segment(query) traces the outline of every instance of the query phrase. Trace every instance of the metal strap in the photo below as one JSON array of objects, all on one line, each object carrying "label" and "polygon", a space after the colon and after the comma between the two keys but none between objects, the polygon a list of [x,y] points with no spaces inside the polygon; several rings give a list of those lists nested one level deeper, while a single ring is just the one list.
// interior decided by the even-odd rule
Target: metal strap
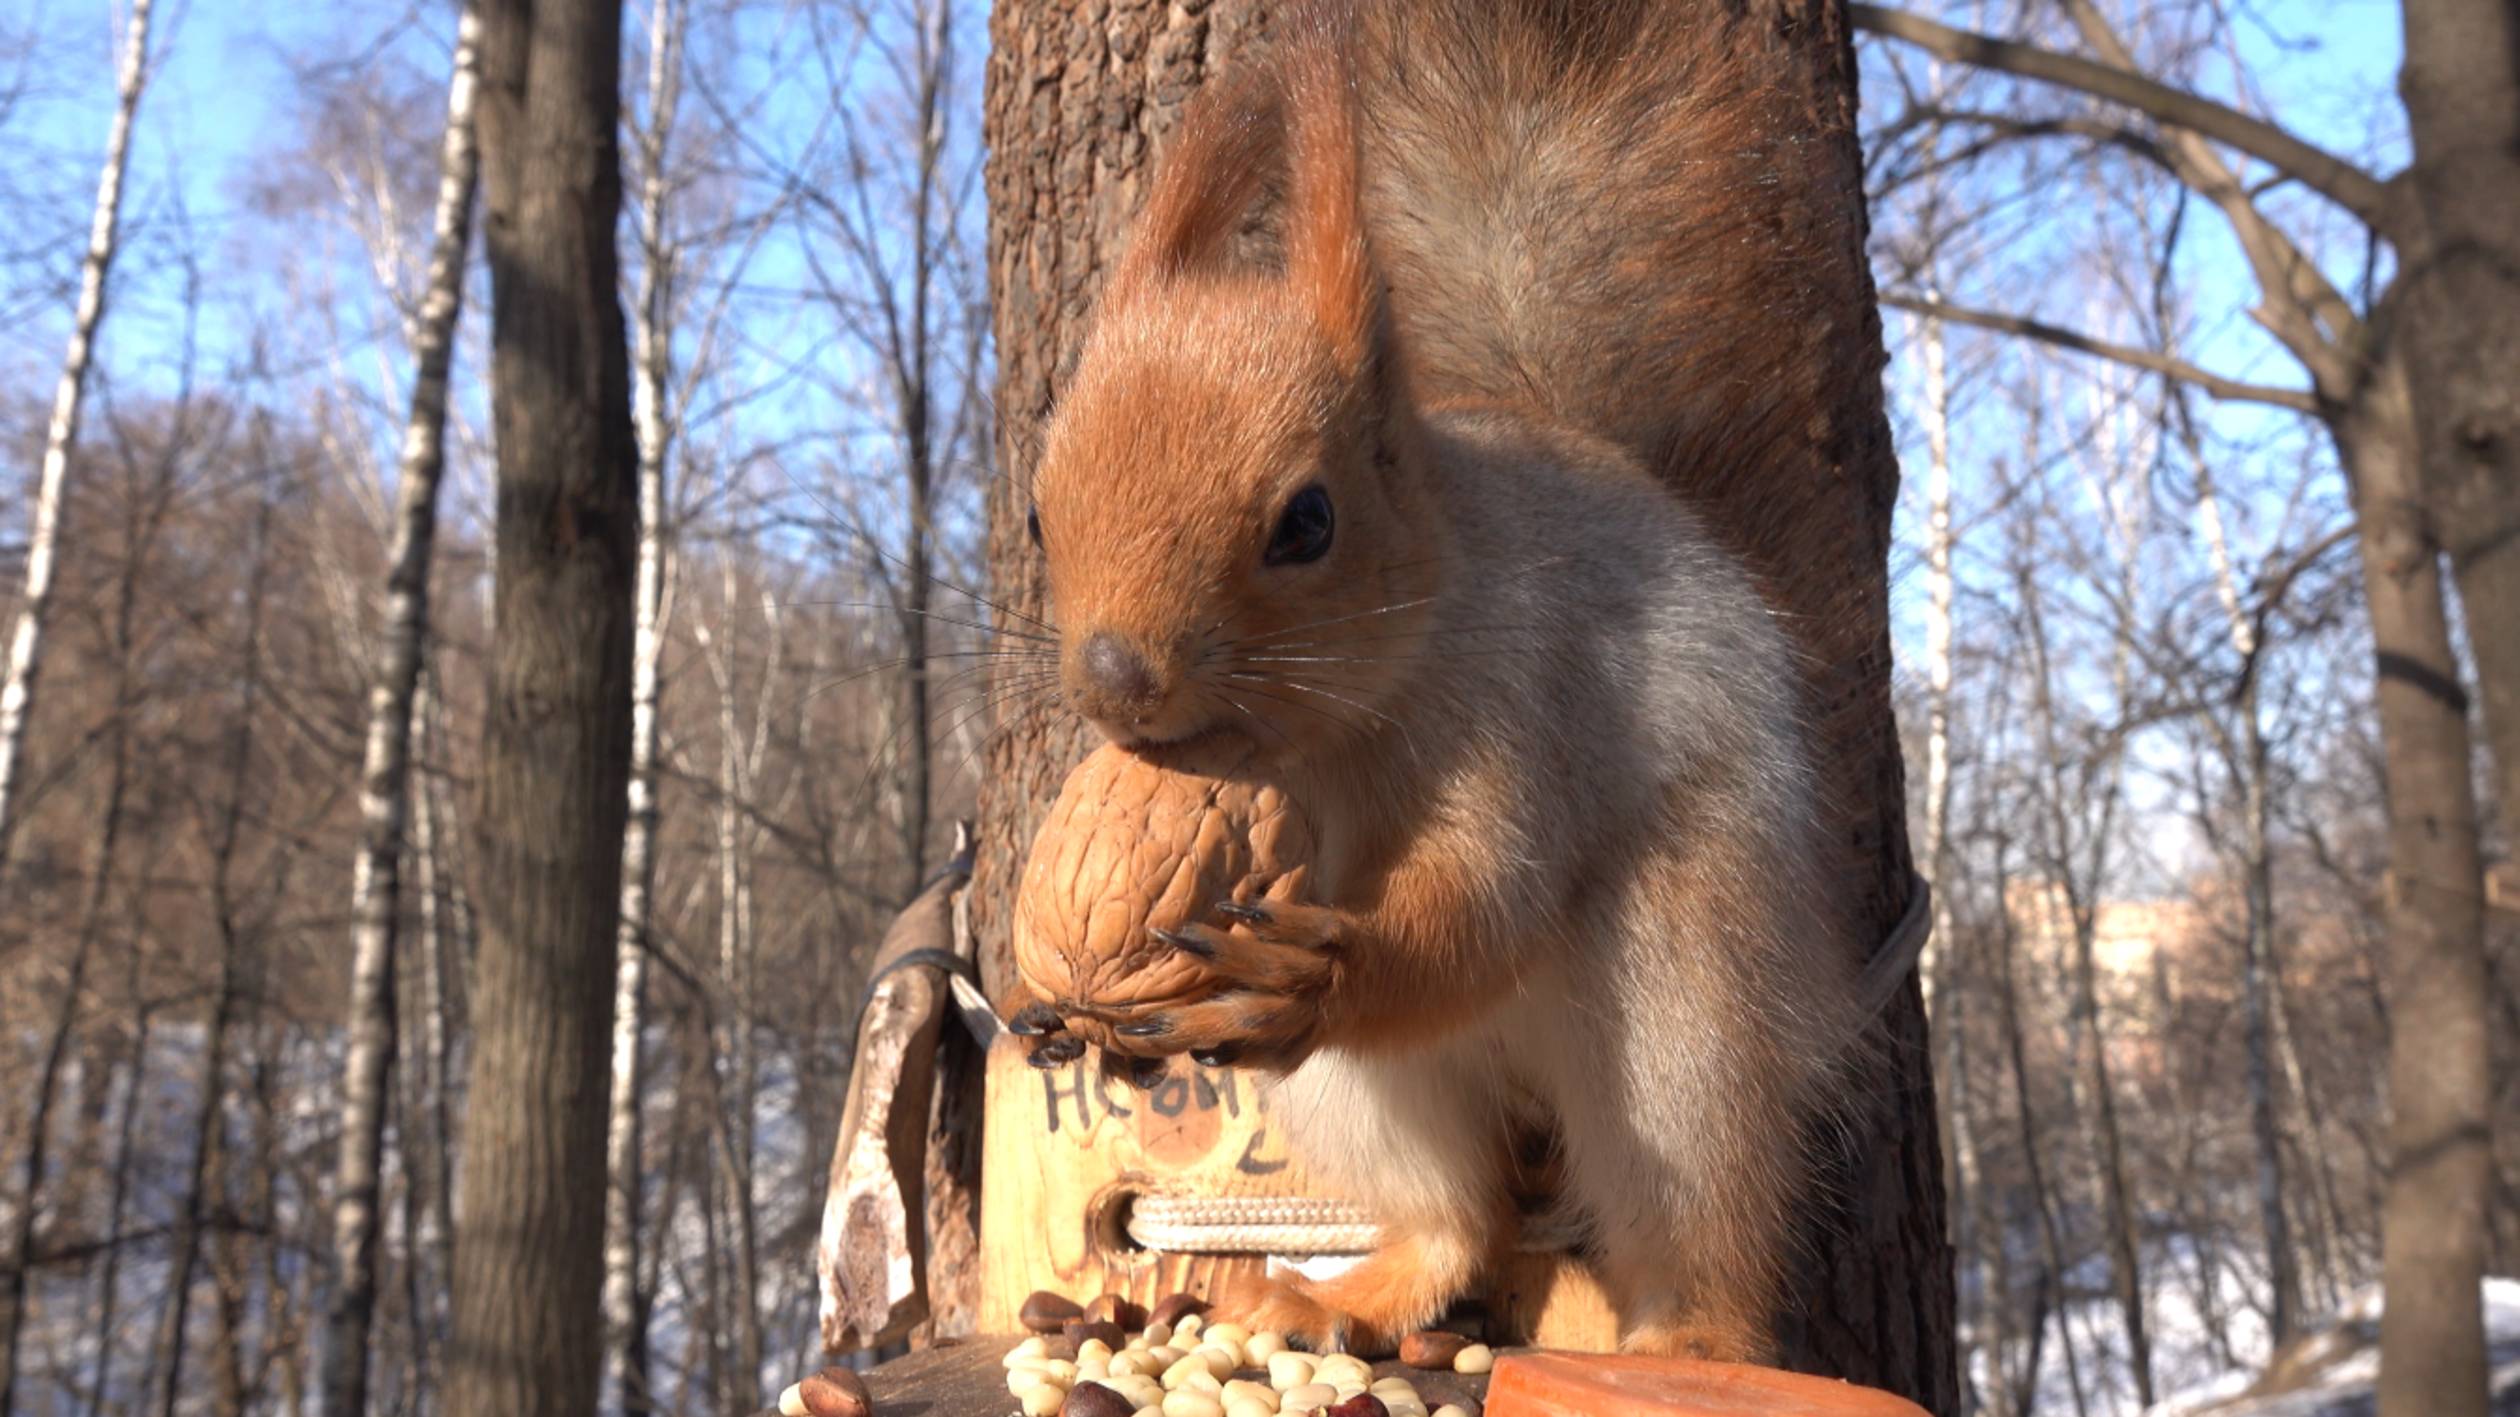
[{"label": "metal strap", "polygon": [[1858,1031],[1871,1025],[1888,1005],[1918,961],[1932,931],[1932,893],[1929,883],[1911,870],[1909,897],[1904,912],[1867,962],[1859,982],[1859,997],[1862,1009]]}]

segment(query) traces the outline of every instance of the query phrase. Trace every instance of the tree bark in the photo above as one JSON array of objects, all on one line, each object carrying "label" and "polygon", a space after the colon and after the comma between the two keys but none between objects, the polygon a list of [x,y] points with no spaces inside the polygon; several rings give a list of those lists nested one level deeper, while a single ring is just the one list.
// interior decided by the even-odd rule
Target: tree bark
[{"label": "tree bark", "polygon": [[621,196],[617,131],[621,14],[620,0],[484,0],[478,116],[493,297],[491,389],[498,461],[497,574],[482,756],[480,945],[471,1000],[474,1046],[459,1187],[462,1195],[445,1411],[559,1416],[590,1411],[596,1399],[602,1339],[599,1301],[604,1215],[586,1184],[603,1155],[630,730],[631,605],[638,518],[626,346],[614,243]]},{"label": "tree bark", "polygon": [[2339,445],[2353,483],[2372,636],[2390,840],[2385,984],[2389,1015],[2389,1159],[2382,1216],[2384,1306],[2379,1400],[2382,1417],[2480,1417],[2487,1409],[2487,1370],[2480,1300],[2491,1167],[2483,885],[2468,720],[2421,475],[2401,430],[2409,410],[2405,372],[2384,360],[2361,407],[2339,426]]},{"label": "tree bark", "polygon": [[5,878],[19,803],[16,782],[23,761],[25,733],[34,708],[41,664],[42,636],[49,613],[68,466],[77,441],[85,383],[104,312],[108,279],[117,248],[119,207],[133,124],[146,80],[152,0],[133,0],[119,65],[118,94],[85,257],[72,332],[58,381],[38,480],[23,592],[10,644],[5,681],[0,681],[0,880]]},{"label": "tree bark", "polygon": [[2520,364],[2520,20],[2506,0],[2409,0],[2402,8],[2406,52],[2400,82],[2415,153],[2410,175],[2421,245],[2406,252],[2390,298],[2398,306],[2395,337],[2407,363],[2433,531],[2450,557],[2481,692],[2484,728],[2493,751],[2495,792],[2505,833],[2520,832],[2520,384],[2511,374]]},{"label": "tree bark", "polygon": [[396,1037],[395,954],[402,907],[401,866],[408,818],[413,714],[429,638],[429,589],[452,361],[469,245],[477,163],[472,124],[478,20],[469,4],[459,15],[427,281],[413,331],[414,379],[398,472],[397,501],[388,563],[385,638],[377,682],[370,688],[361,791],[362,836],[352,886],[352,988],[348,1011],[349,1049],[343,1082],[342,1133],[333,1201],[336,1285],[328,1317],[322,1380],[327,1411],[358,1414],[367,1410],[369,1342],[377,1291],[376,1254],[384,1134]]},{"label": "tree bark", "polygon": [[[993,11],[987,99],[989,246],[999,366],[1000,461],[1011,473],[991,487],[989,548],[993,598],[1007,617],[1044,616],[1047,598],[1024,530],[1028,452],[1086,329],[1094,293],[1141,194],[1148,157],[1199,83],[1261,29],[1261,5],[1245,2],[1087,11],[1048,0],[1008,0]],[[1898,473],[1880,396],[1880,326],[1867,262],[1850,31],[1839,0],[1765,0],[1751,9],[1794,37],[1775,81],[1804,98],[1827,211],[1780,214],[1844,232],[1841,250],[1809,276],[1829,287],[1845,321],[1803,337],[1797,383],[1835,391],[1839,401],[1813,426],[1805,476],[1764,490],[1794,529],[1792,563],[1765,567],[1784,622],[1801,630],[1821,778],[1835,785],[1823,837],[1839,844],[1837,890],[1867,951],[1904,910],[1910,879],[1902,769],[1890,706],[1886,563]],[[1844,1118],[1845,1149],[1830,1178],[1836,1202],[1812,1219],[1793,1356],[1799,1365],[1902,1392],[1938,1411],[1955,1406],[1953,1296],[1928,1042],[1919,992],[1911,982],[1892,1001],[1881,1024],[1881,1083]],[[1008,919],[1023,852],[1084,742],[1072,718],[1021,717],[997,734],[983,780],[973,914],[988,989],[1002,999],[1013,976]],[[930,1293],[944,1303],[969,1276],[932,1274]]]}]

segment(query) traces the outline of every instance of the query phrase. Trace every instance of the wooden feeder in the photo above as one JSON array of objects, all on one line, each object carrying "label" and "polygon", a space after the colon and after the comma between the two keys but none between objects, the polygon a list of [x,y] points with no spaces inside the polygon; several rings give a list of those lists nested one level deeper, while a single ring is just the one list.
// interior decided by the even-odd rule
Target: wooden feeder
[{"label": "wooden feeder", "polygon": [[[1266,1271],[1272,1255],[1295,1257],[1328,1238],[1333,1254],[1370,1248],[1371,1221],[1321,1186],[1271,1117],[1268,1091],[1254,1075],[1177,1060],[1162,1084],[1141,1092],[1103,1076],[1090,1057],[1047,1071],[1028,1066],[1018,1038],[1001,1035],[987,1053],[977,1331],[1015,1333],[1023,1299],[1043,1289],[1084,1302],[1109,1292],[1146,1304],[1179,1291],[1209,1297],[1224,1279]],[[926,1167],[937,1044],[958,1008],[992,1031],[985,1001],[954,973],[972,952],[967,923],[955,903],[966,874],[952,868],[902,915],[876,956],[859,1033],[849,1102],[835,1146],[817,1256],[823,1345],[833,1354],[897,1343],[927,1317]],[[1615,1316],[1585,1267],[1560,1253],[1516,1254],[1465,1312],[1492,1341],[1594,1351],[1615,1348]],[[1234,1230],[1177,1223],[1183,1212],[1236,1219]]]},{"label": "wooden feeder", "polygon": [[[1102,1076],[1089,1057],[1047,1071],[1030,1068],[1016,1039],[1006,1038],[989,1054],[982,1210],[985,1249],[979,1322],[983,1332],[1017,1332],[1017,1313],[1027,1294],[1044,1289],[1084,1302],[1109,1291],[1146,1305],[1177,1291],[1208,1297],[1228,1278],[1265,1271],[1269,1255],[1327,1241],[1346,1254],[1370,1246],[1371,1224],[1318,1182],[1270,1115],[1268,1090],[1254,1076],[1177,1061],[1163,1083],[1142,1093]],[[1544,1253],[1519,1255],[1495,1278],[1485,1297],[1486,1335],[1495,1341],[1599,1351],[1616,1347],[1615,1317],[1586,1269],[1569,1258]],[[1171,1230],[1183,1248],[1155,1248]],[[1208,1224],[1171,1222],[1205,1212]]]},{"label": "wooden feeder", "polygon": [[[964,975],[974,947],[959,895],[969,862],[966,836],[954,866],[902,914],[878,954],[864,1006],[849,1101],[835,1149],[818,1255],[824,1347],[834,1355],[897,1345],[929,1317],[927,1195],[937,1106],[935,1061],[949,1028],[995,1037],[986,1054],[977,1310],[966,1314],[979,1335],[1016,1335],[1025,1299],[1045,1290],[1083,1303],[1109,1293],[1148,1307],[1177,1292],[1210,1297],[1229,1279],[1265,1272],[1274,1255],[1363,1252],[1374,1240],[1370,1218],[1327,1193],[1272,1114],[1270,1090],[1254,1075],[1174,1060],[1162,1083],[1142,1091],[1106,1075],[1090,1055],[1045,1071],[1029,1065],[1024,1039],[998,1031],[994,1013]],[[1437,1401],[1483,1403],[1485,1417],[1922,1417],[1922,1410],[1898,1397],[1843,1382],[1735,1365],[1617,1356],[1615,1316],[1587,1269],[1572,1257],[1538,1248],[1513,1255],[1454,1319],[1495,1346],[1559,1351],[1504,1353],[1490,1377],[1420,1372],[1384,1362],[1375,1376],[1406,1376]],[[867,1375],[878,1417],[896,1398],[942,1417],[979,1417],[1007,1410],[996,1339],[916,1352]],[[804,1383],[781,1397],[808,1414]]]}]

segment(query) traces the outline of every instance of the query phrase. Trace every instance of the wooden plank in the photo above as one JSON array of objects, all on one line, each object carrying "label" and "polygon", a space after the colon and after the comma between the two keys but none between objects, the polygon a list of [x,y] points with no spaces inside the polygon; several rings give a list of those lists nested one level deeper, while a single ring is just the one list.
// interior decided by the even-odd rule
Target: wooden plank
[{"label": "wooden plank", "polygon": [[[1143,1094],[1101,1075],[1091,1056],[1045,1072],[1025,1063],[1022,1038],[1006,1037],[989,1056],[982,1205],[983,1265],[979,1326],[985,1333],[1019,1330],[1018,1311],[1026,1295],[1043,1289],[1084,1302],[1108,1291],[1148,1304],[1177,1291],[1211,1298],[1226,1279],[1263,1270],[1262,1256],[1161,1255],[1138,1248],[1124,1233],[1126,1210],[1136,1196],[1299,1196],[1332,1194],[1290,1148],[1284,1127],[1272,1125],[1267,1093],[1248,1075],[1176,1061],[1166,1083]],[[1505,1263],[1485,1294],[1483,1330],[1509,1342],[1539,1342],[1575,1350],[1606,1351],[1616,1347],[1616,1316],[1586,1267],[1563,1255],[1521,1254]]]},{"label": "wooden plank", "polygon": [[[948,1013],[950,990],[942,961],[955,951],[954,897],[969,875],[967,851],[893,922],[870,970],[873,984],[861,1018],[844,1116],[834,1146],[815,1263],[821,1294],[819,1328],[824,1351],[835,1354],[875,1347],[901,1339],[928,1315],[926,1177],[929,1126],[940,1030]],[[932,951],[937,964],[916,963],[920,951]]]},{"label": "wooden plank", "polygon": [[1001,1038],[989,1057],[982,1201],[984,1247],[980,1325],[984,1331],[1016,1331],[1022,1299],[1035,1290],[1048,1290],[1086,1301],[1108,1291],[1148,1304],[1177,1291],[1210,1297],[1226,1279],[1262,1269],[1260,1256],[1162,1255],[1139,1248],[1125,1235],[1127,1210],[1137,1196],[1299,1195],[1319,1192],[1268,1117],[1266,1100],[1252,1079],[1230,1069],[1205,1068],[1177,1059],[1164,1083],[1142,1093],[1104,1075],[1091,1057],[1045,1071],[1027,1065],[1021,1038]]}]

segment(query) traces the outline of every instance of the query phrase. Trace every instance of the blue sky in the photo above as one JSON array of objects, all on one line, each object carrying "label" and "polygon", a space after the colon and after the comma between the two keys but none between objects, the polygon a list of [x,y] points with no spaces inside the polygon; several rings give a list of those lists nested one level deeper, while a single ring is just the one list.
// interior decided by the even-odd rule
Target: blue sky
[{"label": "blue sky", "polygon": [[[301,66],[358,59],[423,100],[443,81],[452,28],[451,0],[161,0],[153,79],[139,122],[126,215],[128,235],[99,362],[107,392],[166,390],[178,375],[187,280],[199,281],[199,345],[205,381],[261,361],[279,383],[315,376],[308,363],[345,342],[343,377],[386,414],[399,400],[400,366],[390,340],[362,347],[357,336],[384,318],[363,260],[337,221],[275,217],[255,205],[254,190],[286,175],[310,120]],[[68,330],[69,298],[112,100],[112,60],[122,11],[105,0],[0,0],[0,86],[19,79],[20,99],[0,115],[0,136],[18,157],[0,187],[15,228],[0,235],[0,372],[36,419]],[[2399,50],[2397,7],[2384,0],[2286,0],[2229,12],[2238,69],[2217,53],[2199,60],[2196,83],[2210,93],[2272,116],[2314,142],[2393,170],[2404,150],[2393,85]],[[793,298],[805,281],[799,248],[774,241],[747,272],[740,341],[723,374],[728,389],[767,389],[751,407],[749,436],[832,468],[880,457],[886,430],[845,408],[868,380],[822,319]],[[2025,196],[2029,220],[1946,276],[1954,297],[2126,338],[2088,263],[2090,240],[2113,219],[2108,180],[2069,175]],[[2298,386],[2290,360],[2248,320],[2249,281],[2221,221],[2201,206],[2191,213],[2180,269],[2196,360],[2236,377]],[[2215,445],[2242,466],[2227,482],[2243,558],[2303,517],[2277,495],[2303,463],[2325,456],[2319,438],[2288,413],[2206,404]],[[805,142],[821,93],[796,56],[796,7],[769,0],[744,10],[743,33],[791,60],[759,61],[723,76],[732,91],[766,91],[759,131],[771,149]],[[1964,517],[1991,461],[2019,448],[2018,419],[1965,385],[1956,442]],[[2315,199],[2288,193],[2274,199],[2337,277],[2350,279],[2363,252],[2345,223],[2319,218]],[[1912,435],[1913,373],[1897,315],[1890,316],[1892,402],[1910,467],[1906,513],[1921,511],[1921,457]],[[1902,646],[1915,643],[1920,582],[1903,552],[1895,603]],[[2009,22],[1978,3],[1923,6],[1947,22],[2003,30]],[[2100,371],[2067,357],[2050,365],[2061,403],[2087,400],[2075,382]],[[2167,525],[2149,567],[2164,572],[2184,551],[2185,528]],[[1983,585],[2000,550],[1989,537],[1962,571]],[[1984,363],[1992,343],[1955,334],[1955,364]],[[438,110],[418,101],[416,143],[434,143]],[[2331,511],[2343,494],[2332,474],[2317,479]],[[2111,10],[2136,24],[2144,12],[2121,3]],[[984,43],[979,25],[966,23],[964,44]],[[1891,95],[1876,81],[1866,95],[1877,106]],[[352,334],[346,341],[326,333],[327,318]],[[1867,40],[1869,73],[1885,56]],[[783,464],[790,480],[818,476]]]},{"label": "blue sky", "polygon": [[[273,228],[246,207],[247,191],[304,119],[292,66],[339,55],[352,44],[388,50],[410,73],[442,73],[451,8],[444,0],[356,0],[318,5],[282,0],[160,0],[156,63],[134,154],[129,220],[139,252],[118,271],[105,362],[125,382],[171,364],[182,278],[171,261],[147,259],[149,237],[171,240],[178,218],[189,220],[209,299],[205,346],[239,358],[249,310],[273,311],[247,288],[307,233]],[[17,205],[21,231],[52,237],[44,267],[59,282],[70,280],[111,105],[111,64],[121,8],[101,0],[5,0],[0,17],[0,65],[32,39],[21,67],[32,86],[0,131],[41,163],[40,183]],[[2242,12],[2233,29],[2257,91],[2275,116],[2313,140],[2344,152],[2398,154],[2396,115],[2388,98],[2398,56],[2397,9],[2383,0],[2291,0]],[[2227,372],[2277,383],[2297,382],[2280,351],[2239,314],[2236,300],[2226,309],[2199,309],[2200,357]],[[57,363],[68,302],[30,299],[0,329],[0,366],[22,376]],[[2195,284],[2238,290],[2236,258],[2217,222],[2199,220],[2193,237]],[[2209,69],[2212,87],[2226,91],[2226,75]],[[2087,324],[2079,310],[2051,312]]]}]

